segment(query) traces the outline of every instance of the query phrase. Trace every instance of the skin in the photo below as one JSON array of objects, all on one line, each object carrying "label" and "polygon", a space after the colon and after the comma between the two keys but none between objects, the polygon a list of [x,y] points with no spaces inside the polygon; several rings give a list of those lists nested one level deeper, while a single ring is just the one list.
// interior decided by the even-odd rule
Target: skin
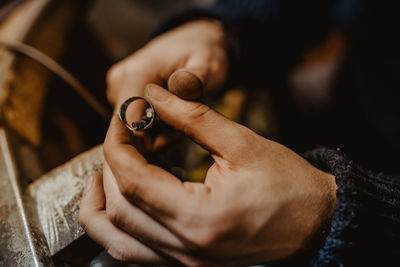
[{"label": "skin", "polygon": [[[204,183],[181,182],[178,178],[157,166],[148,163],[143,155],[156,146],[157,138],[144,145],[143,136],[133,136],[114,115],[104,145],[105,161],[103,175],[95,174],[87,178],[79,216],[80,223],[91,238],[100,244],[116,259],[137,263],[197,266],[221,266],[248,265],[284,259],[311,249],[321,237],[321,232],[330,221],[336,201],[336,186],[334,177],[315,168],[294,152],[282,145],[262,137],[245,127],[229,120],[200,102],[184,100],[171,87],[167,90],[159,85],[166,84],[171,75],[182,68],[198,77],[204,86],[204,91],[214,90],[224,82],[227,67],[226,38],[221,29],[216,23],[207,21],[196,21],[184,25],[155,39],[145,48],[125,61],[120,74],[109,74],[115,78],[109,78],[111,90],[109,98],[117,103],[134,94],[139,94],[139,86],[147,89],[142,92],[152,103],[160,119],[177,131],[186,135],[209,151],[215,162],[208,171]],[[166,59],[157,58],[164,62],[158,67],[157,62],[153,62],[153,68],[144,75],[145,81],[128,80],[147,67],[128,69],[128,67],[151,60],[154,54],[164,54]],[[154,82],[145,79],[159,77]],[[127,87],[131,83],[138,83],[132,87]]]},{"label": "skin", "polygon": [[[203,20],[186,23],[185,24],[157,37],[151,41],[144,47],[122,61],[111,67],[107,75],[107,82],[108,86],[107,95],[110,102],[116,106],[118,106],[126,99],[134,95],[139,96],[144,96],[144,90],[147,84],[154,83],[165,87],[168,83],[168,90],[186,99],[195,99],[202,95],[219,89],[223,84],[226,78],[228,61],[227,51],[228,41],[223,29],[219,23],[213,21]],[[181,76],[178,80],[173,76]],[[188,78],[191,73],[194,77]],[[186,91],[181,89],[186,87]],[[205,92],[197,92],[203,90]]]}]

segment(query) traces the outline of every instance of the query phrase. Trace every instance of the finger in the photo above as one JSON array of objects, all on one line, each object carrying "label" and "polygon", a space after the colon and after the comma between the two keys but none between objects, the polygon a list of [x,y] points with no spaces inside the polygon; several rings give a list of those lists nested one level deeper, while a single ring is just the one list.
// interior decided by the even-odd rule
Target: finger
[{"label": "finger", "polygon": [[154,69],[154,63],[150,60],[142,60],[137,58],[136,53],[113,65],[108,71],[106,77],[108,98],[111,100],[112,104],[119,104],[128,98],[134,96],[143,96],[145,87],[147,83],[151,82],[159,84],[163,81],[160,78],[157,71],[150,71]]},{"label": "finger", "polygon": [[180,69],[171,75],[168,80],[168,90],[173,93],[184,99],[192,100],[201,98],[203,94],[203,84],[199,77],[190,71],[188,70]]},{"label": "finger", "polygon": [[104,185],[104,189],[106,197],[106,212],[108,217],[114,225],[142,241],[152,246],[156,249],[161,249],[165,248],[182,250],[184,246],[181,241],[166,228],[143,211],[133,205],[122,196],[119,191],[118,185],[106,161],[103,168]]},{"label": "finger", "polygon": [[108,219],[105,211],[100,211],[91,215],[90,221],[84,224],[84,229],[91,239],[106,249],[107,252],[114,258],[121,261],[125,261],[146,264],[160,264],[165,263],[164,259],[152,250],[141,243],[124,232],[115,227]]},{"label": "finger", "polygon": [[104,144],[104,150],[105,158],[111,169],[113,174],[117,180],[119,189],[124,196],[144,210],[157,218],[174,218],[182,211],[189,209],[198,202],[200,198],[209,193],[209,189],[204,184],[193,184],[189,186],[183,183],[173,175],[166,171],[154,165],[149,164],[145,158],[139,153],[137,149],[130,144],[130,139],[129,130],[125,128],[118,118],[114,117],[110,124],[110,126]]},{"label": "finger", "polygon": [[81,203],[79,215],[79,221],[86,232],[94,241],[104,247],[110,255],[119,260],[126,261],[149,264],[161,264],[166,262],[155,252],[117,228],[109,221],[104,210],[105,202],[105,198],[102,181],[102,176],[97,173],[87,178],[86,181],[84,194]]},{"label": "finger", "polygon": [[243,142],[243,138],[250,130],[226,118],[202,103],[183,100],[157,85],[151,84],[147,86],[148,96],[161,120],[194,139],[194,141],[205,147],[209,151],[224,158],[228,157],[236,152],[237,148]]},{"label": "finger", "polygon": [[111,221],[117,227],[156,251],[167,257],[183,263],[191,263],[190,266],[199,261],[190,254],[182,240],[180,239],[163,225],[158,222],[153,218],[129,202],[120,194],[117,183],[107,163],[105,163],[103,168],[104,186],[107,201],[106,206],[107,206],[106,210],[107,216]]},{"label": "finger", "polygon": [[85,182],[83,194],[83,196],[81,200],[80,209],[80,214],[95,211],[103,210],[105,207],[105,201],[104,194],[97,194],[92,192],[101,192],[102,190],[102,176],[101,174],[96,172],[86,177]]},{"label": "finger", "polygon": [[[144,95],[145,86],[149,83],[154,83],[161,84],[162,80],[157,71],[151,68],[151,62],[139,60],[135,56],[131,56],[113,66],[107,73],[107,94],[110,101],[115,106],[116,112],[119,112],[122,104],[128,99],[135,96],[143,97]],[[144,113],[147,103],[141,100],[137,100],[131,103],[130,103],[126,112],[126,118],[129,123],[141,119]]]}]

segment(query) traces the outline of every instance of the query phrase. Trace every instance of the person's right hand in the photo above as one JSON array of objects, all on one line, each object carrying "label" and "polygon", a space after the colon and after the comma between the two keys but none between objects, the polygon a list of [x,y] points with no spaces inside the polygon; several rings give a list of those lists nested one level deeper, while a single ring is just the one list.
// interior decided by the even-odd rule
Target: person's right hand
[{"label": "person's right hand", "polygon": [[188,22],[155,38],[144,47],[122,61],[114,65],[107,74],[107,96],[110,102],[118,108],[120,104],[128,98],[134,96],[143,96],[146,85],[152,83],[164,86],[168,86],[168,90],[185,99],[198,99],[206,92],[216,90],[222,86],[226,79],[228,62],[227,49],[227,37],[219,22],[205,19]]},{"label": "person's right hand", "polygon": [[249,129],[224,117],[200,102],[183,100],[157,85],[148,85],[148,96],[159,116],[165,123],[182,132],[209,151],[214,161],[213,165],[208,169],[204,183],[183,182],[169,172],[148,162],[135,145],[136,136],[132,136],[115,115],[112,121],[104,145],[105,161],[102,184],[101,176],[86,185],[79,216],[80,222],[90,237],[108,250],[110,254],[120,260],[158,264],[166,260],[173,265],[176,261],[185,266],[246,266],[285,259],[316,249],[324,237],[323,233],[329,226],[336,202],[336,185],[334,176],[317,169],[287,147],[258,135]]}]

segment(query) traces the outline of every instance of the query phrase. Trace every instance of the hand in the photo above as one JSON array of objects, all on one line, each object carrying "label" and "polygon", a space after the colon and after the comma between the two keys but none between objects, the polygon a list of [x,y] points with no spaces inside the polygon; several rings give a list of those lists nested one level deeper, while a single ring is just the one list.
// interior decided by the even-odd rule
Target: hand
[{"label": "hand", "polygon": [[225,81],[227,71],[228,61],[226,49],[227,45],[227,38],[219,22],[204,19],[189,22],[155,38],[144,47],[127,58],[113,66],[107,74],[107,82],[108,86],[107,93],[110,103],[119,106],[123,101],[132,96],[143,96],[146,85],[152,83],[160,85],[169,85],[167,89],[185,99],[195,99],[210,91],[219,89]]},{"label": "hand", "polygon": [[[116,259],[133,261],[137,263],[150,264],[164,264],[165,262],[160,255],[156,254],[155,252],[112,224],[107,216],[105,209],[106,202],[103,187],[103,180],[101,175],[97,173],[87,177],[85,181],[85,187],[80,207],[79,216],[79,222],[93,240],[100,244]],[[129,258],[124,256],[129,254]]]},{"label": "hand", "polygon": [[[97,224],[113,225],[120,231],[144,244],[159,256],[168,261],[172,259],[186,265],[247,265],[283,259],[314,246],[312,240],[318,239],[320,231],[330,219],[334,209],[336,184],[333,176],[315,168],[291,150],[279,144],[259,136],[247,128],[233,122],[200,103],[183,100],[156,85],[149,85],[148,90],[149,96],[158,114],[162,120],[190,137],[210,152],[215,162],[209,170],[204,184],[200,183],[182,182],[171,174],[156,166],[149,164],[146,160],[131,143],[133,138],[117,119],[113,120],[106,138],[104,149],[107,163],[104,174],[104,188],[106,195],[106,208],[99,211],[98,206],[86,200],[82,201],[80,220],[88,234],[106,248],[125,251],[112,254],[118,258],[129,261],[135,261],[140,252],[128,250],[109,241],[113,240],[114,234],[110,231],[95,231]],[[106,219],[102,222],[93,219],[90,214],[102,214]],[[86,198],[94,197],[86,193]]]},{"label": "hand", "polygon": [[[134,96],[143,96],[146,85],[152,83],[163,85],[168,85],[168,90],[185,99],[197,99],[205,94],[219,89],[225,81],[227,73],[228,59],[226,48],[228,43],[226,35],[220,23],[216,21],[204,19],[188,22],[155,38],[144,47],[124,60],[112,67],[107,74],[107,94],[109,101],[118,108],[128,98]],[[155,135],[150,135],[137,132],[137,143],[141,146],[142,151],[151,152],[163,147],[179,136],[173,131],[167,129]],[[126,115],[129,122],[136,120],[141,118],[144,110],[144,102],[137,101],[131,104]]]}]

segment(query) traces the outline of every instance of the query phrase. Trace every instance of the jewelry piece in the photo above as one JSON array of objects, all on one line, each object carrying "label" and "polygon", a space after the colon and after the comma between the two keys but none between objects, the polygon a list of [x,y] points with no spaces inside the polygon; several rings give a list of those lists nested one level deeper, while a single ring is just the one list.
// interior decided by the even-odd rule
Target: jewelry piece
[{"label": "jewelry piece", "polygon": [[[128,98],[120,107],[119,115],[120,119],[125,125],[127,128],[133,132],[138,131],[143,131],[148,129],[153,125],[156,120],[157,115],[156,114],[154,108],[151,103],[144,98],[142,97],[136,96],[134,97]],[[136,100],[140,100],[145,101],[148,106],[145,111],[144,114],[141,119],[133,122],[131,124],[127,122],[126,117],[126,112],[128,108],[129,105]]]}]

